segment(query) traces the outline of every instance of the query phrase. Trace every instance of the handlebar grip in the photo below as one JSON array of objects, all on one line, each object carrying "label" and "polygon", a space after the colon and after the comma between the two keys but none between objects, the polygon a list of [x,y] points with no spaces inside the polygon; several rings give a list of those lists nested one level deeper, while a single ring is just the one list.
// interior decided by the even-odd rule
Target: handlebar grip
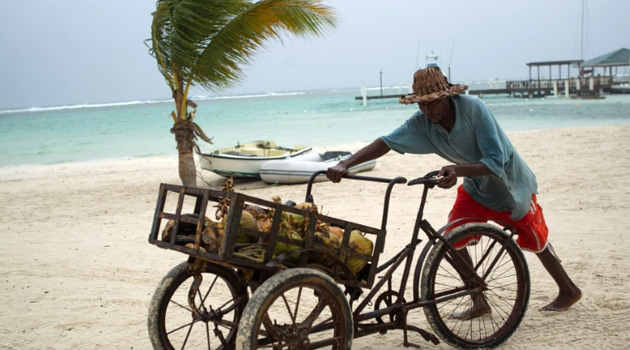
[{"label": "handlebar grip", "polygon": [[410,186],[418,184],[424,184],[431,185],[433,186],[438,184],[436,177],[439,173],[439,171],[432,171],[423,176],[413,180],[408,183],[408,186]]},{"label": "handlebar grip", "polygon": [[435,185],[437,185],[438,184],[437,179],[433,178],[428,178],[420,177],[409,182],[408,185],[409,186],[420,184]]}]

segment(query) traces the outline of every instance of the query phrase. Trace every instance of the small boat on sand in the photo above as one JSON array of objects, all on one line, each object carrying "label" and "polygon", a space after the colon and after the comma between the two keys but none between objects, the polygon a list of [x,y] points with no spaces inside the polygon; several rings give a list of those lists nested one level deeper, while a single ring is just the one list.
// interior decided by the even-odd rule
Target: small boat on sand
[{"label": "small boat on sand", "polygon": [[[282,184],[306,183],[315,172],[334,166],[342,160],[346,159],[352,155],[351,152],[339,151],[331,151],[322,153],[314,152],[285,160],[275,161],[268,161],[262,164],[260,168],[260,176],[263,181],[267,183]],[[372,170],[376,164],[376,160],[371,160],[352,167],[348,170],[352,173],[355,173]],[[318,182],[327,180],[326,175],[321,175],[314,180]]]},{"label": "small boat on sand", "polygon": [[200,167],[205,170],[211,171],[219,175],[227,177],[244,178],[260,178],[259,171],[262,164],[269,161],[280,161],[302,155],[306,154],[313,149],[310,147],[302,146],[286,147],[278,146],[275,141],[267,140],[261,140],[242,144],[237,144],[236,146],[212,150],[206,153],[199,153],[200,161]]}]

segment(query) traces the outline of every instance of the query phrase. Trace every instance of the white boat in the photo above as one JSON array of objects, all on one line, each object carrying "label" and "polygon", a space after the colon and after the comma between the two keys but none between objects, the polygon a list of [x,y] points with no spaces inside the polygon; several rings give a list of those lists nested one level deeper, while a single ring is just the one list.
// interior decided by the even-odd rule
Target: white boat
[{"label": "white boat", "polygon": [[213,150],[206,153],[199,153],[200,161],[200,167],[205,170],[211,171],[219,175],[227,177],[244,178],[259,178],[259,171],[262,164],[269,161],[279,161],[306,154],[312,150],[312,147],[300,146],[296,146],[291,148],[278,146],[275,141],[265,140],[260,140],[230,147]]},{"label": "white boat", "polygon": [[[320,153],[315,152],[286,160],[278,161],[268,161],[262,164],[260,168],[260,176],[263,181],[267,183],[287,184],[302,183],[306,183],[315,172],[327,169],[338,164],[342,160],[346,159],[352,155],[350,152],[337,151]],[[355,173],[372,170],[376,164],[376,160],[371,160],[350,168],[349,171]],[[318,182],[327,180],[325,173],[315,178],[315,182]]]}]

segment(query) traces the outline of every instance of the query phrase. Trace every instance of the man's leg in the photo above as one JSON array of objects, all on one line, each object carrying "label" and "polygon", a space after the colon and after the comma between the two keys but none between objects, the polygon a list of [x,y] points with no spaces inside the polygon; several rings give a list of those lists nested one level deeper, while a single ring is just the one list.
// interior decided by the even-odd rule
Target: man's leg
[{"label": "man's leg", "polygon": [[[467,320],[489,314],[493,312],[489,305],[485,297],[481,291],[480,293],[472,294],[471,297],[472,301],[472,305],[469,309],[462,312],[454,313],[450,315],[450,318],[460,320]],[[457,250],[469,266],[473,266],[471,257],[466,248]],[[466,276],[466,273],[458,271],[459,275],[463,279],[464,283],[472,278],[470,276]]]},{"label": "man's leg", "polygon": [[559,289],[559,293],[555,300],[540,309],[542,311],[565,311],[582,298],[582,293],[581,291],[571,280],[562,266],[558,258],[553,251],[553,248],[549,245],[541,252],[536,254],[545,268],[558,285]]},{"label": "man's leg", "polygon": [[[488,209],[475,202],[465,190],[461,184],[457,191],[457,197],[452,210],[449,216],[449,223],[462,218],[479,218],[488,217]],[[483,293],[471,294],[472,306],[467,310],[460,312],[451,314],[449,318],[461,320],[467,320],[485,315],[491,313],[492,311]],[[469,265],[473,266],[471,256],[465,246],[467,242],[460,242],[460,245],[456,245],[460,254]],[[471,276],[467,276],[466,271],[457,271],[465,284],[471,280]],[[468,220],[463,220],[459,225],[474,221]],[[444,232],[447,232],[456,227],[451,227]],[[473,220],[476,222],[479,220]]]}]

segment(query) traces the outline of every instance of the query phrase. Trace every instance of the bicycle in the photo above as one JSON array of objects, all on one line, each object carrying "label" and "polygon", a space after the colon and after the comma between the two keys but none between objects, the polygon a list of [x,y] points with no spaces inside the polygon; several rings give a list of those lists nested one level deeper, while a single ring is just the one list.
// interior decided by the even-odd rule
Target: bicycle
[{"label": "bicycle", "polygon": [[[415,345],[409,341],[409,331],[418,333],[427,341],[438,344],[440,339],[453,346],[466,349],[495,347],[506,341],[518,327],[528,306],[530,286],[528,268],[522,252],[514,240],[515,230],[508,226],[476,222],[468,223],[454,222],[436,231],[423,216],[428,193],[437,183],[434,171],[407,184],[424,186],[410,243],[386,262],[379,265],[379,256],[384,247],[390,197],[394,185],[408,183],[403,177],[391,179],[346,175],[348,179],[387,183],[381,227],[377,229],[354,223],[239,194],[217,193],[210,190],[192,189],[163,184],[149,241],[164,248],[177,250],[190,255],[189,261],[176,267],[162,280],[151,301],[149,317],[149,332],[155,349],[192,348],[192,342],[202,340],[203,348],[272,349],[313,349],[317,348],[350,349],[353,338],[402,329],[405,346]],[[278,227],[272,227],[270,233],[243,230],[251,236],[266,240],[267,248],[262,262],[242,260],[234,253],[235,243],[228,239],[217,253],[200,252],[201,230],[207,202],[230,198],[230,208],[239,208],[247,202],[274,207],[275,218],[280,218],[283,212],[298,213],[310,219],[308,233],[302,242],[276,237]],[[317,220],[323,220],[343,227],[345,232],[339,249],[329,249],[318,245],[312,240]],[[177,235],[173,235],[168,243],[158,239],[159,220],[170,217],[196,226],[194,235],[178,235],[189,240],[177,242]],[[371,255],[349,253],[350,232],[356,228],[376,239]],[[408,322],[408,312],[421,307],[435,335]],[[419,236],[421,230],[426,234],[427,241],[418,258],[413,273],[412,300],[404,300],[416,249],[422,241]],[[163,194],[168,190],[180,192],[176,213],[165,214]],[[348,257],[364,259],[367,263],[359,273],[353,274],[344,263]],[[181,214],[185,194],[195,197],[195,214],[189,217]],[[275,256],[270,250],[278,242],[294,243],[297,249]],[[232,232],[238,231],[238,210],[230,210],[228,225]],[[313,203],[312,188],[315,178],[325,172],[316,172],[307,185],[306,201]],[[404,263],[404,269],[398,286],[393,285],[394,272]],[[465,314],[476,304],[484,305],[479,315]],[[182,317],[176,326],[166,326],[177,317],[176,310]],[[208,295],[225,298],[208,303]],[[225,289],[221,294],[213,291],[217,285]]]}]

